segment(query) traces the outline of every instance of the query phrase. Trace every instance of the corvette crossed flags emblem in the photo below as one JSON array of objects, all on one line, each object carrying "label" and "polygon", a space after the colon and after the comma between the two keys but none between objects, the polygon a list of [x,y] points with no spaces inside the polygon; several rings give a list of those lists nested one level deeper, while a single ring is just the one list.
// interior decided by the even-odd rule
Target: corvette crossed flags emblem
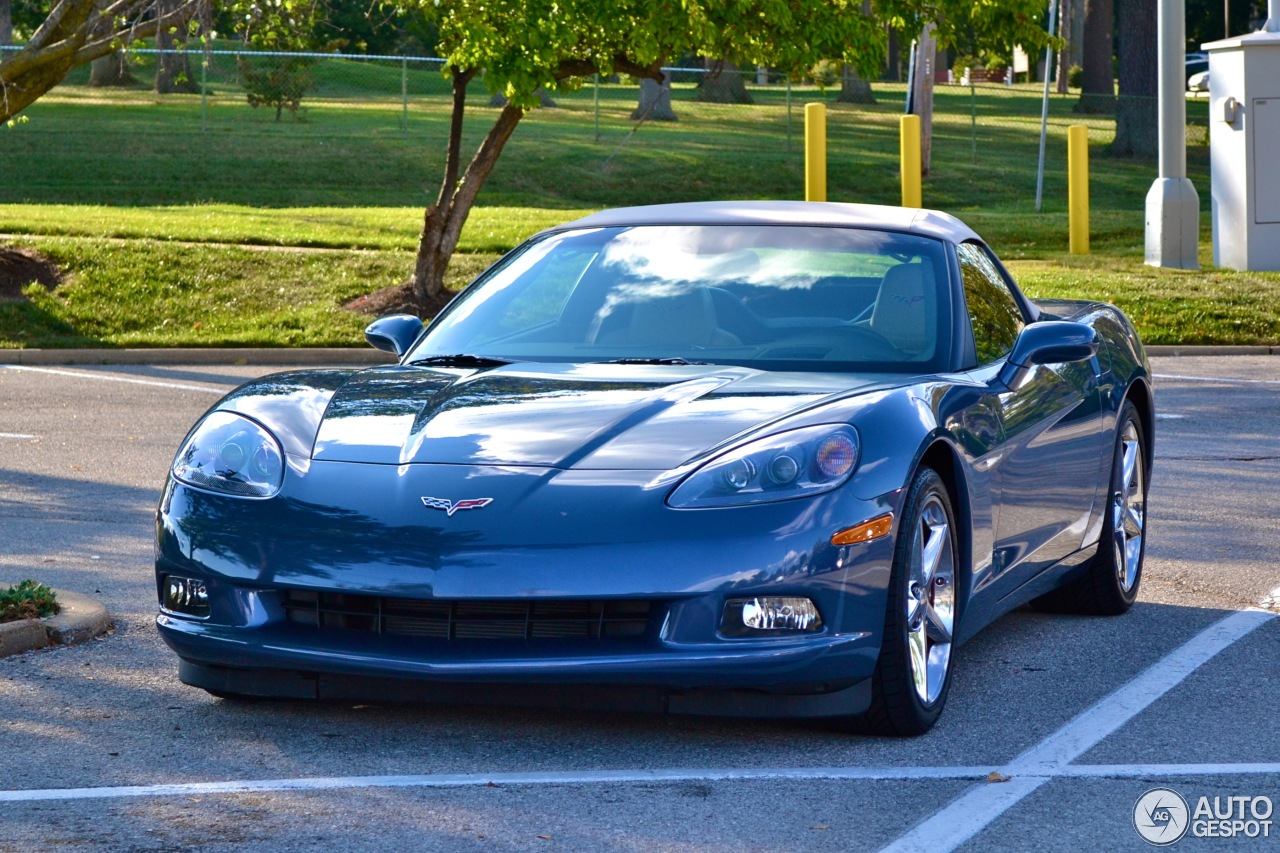
[{"label": "corvette crossed flags emblem", "polygon": [[492,502],[492,498],[465,499],[453,502],[448,499],[424,496],[420,499],[426,507],[445,511],[450,518],[458,510],[469,510],[483,508]]}]

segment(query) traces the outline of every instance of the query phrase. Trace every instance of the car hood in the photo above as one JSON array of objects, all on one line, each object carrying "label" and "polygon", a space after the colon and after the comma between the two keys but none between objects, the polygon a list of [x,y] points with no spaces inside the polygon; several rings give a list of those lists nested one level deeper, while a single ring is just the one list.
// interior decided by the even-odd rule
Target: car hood
[{"label": "car hood", "polygon": [[593,364],[514,364],[486,370],[393,366],[357,372],[336,388],[318,423],[311,455],[316,460],[389,464],[430,463],[569,468],[668,470],[734,437],[827,400],[883,386],[884,377],[831,374],[768,373],[744,368],[708,365],[664,366]]}]

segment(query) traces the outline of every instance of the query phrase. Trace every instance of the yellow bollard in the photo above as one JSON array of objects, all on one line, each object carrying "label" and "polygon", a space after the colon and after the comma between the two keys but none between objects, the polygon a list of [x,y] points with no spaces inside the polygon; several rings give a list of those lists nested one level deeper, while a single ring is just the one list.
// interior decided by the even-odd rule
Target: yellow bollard
[{"label": "yellow bollard", "polygon": [[1069,126],[1068,135],[1069,194],[1068,200],[1069,212],[1069,250],[1071,254],[1089,254],[1089,172],[1087,127],[1080,125]]},{"label": "yellow bollard", "polygon": [[825,103],[807,103],[804,110],[805,120],[805,197],[807,201],[827,201],[827,148]]},{"label": "yellow bollard", "polygon": [[900,117],[900,164],[902,207],[918,208],[922,206],[921,124],[920,117],[911,113]]}]

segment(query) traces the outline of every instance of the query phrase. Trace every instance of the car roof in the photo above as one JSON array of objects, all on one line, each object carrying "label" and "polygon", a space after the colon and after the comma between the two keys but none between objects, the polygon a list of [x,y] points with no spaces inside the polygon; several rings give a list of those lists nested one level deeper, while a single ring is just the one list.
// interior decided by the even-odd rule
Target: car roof
[{"label": "car roof", "polygon": [[723,201],[667,204],[616,208],[602,211],[551,229],[551,231],[592,227],[612,227],[646,225],[801,225],[867,228],[918,234],[956,242],[981,239],[967,225],[949,214],[934,210],[881,205],[791,201],[762,201]]}]

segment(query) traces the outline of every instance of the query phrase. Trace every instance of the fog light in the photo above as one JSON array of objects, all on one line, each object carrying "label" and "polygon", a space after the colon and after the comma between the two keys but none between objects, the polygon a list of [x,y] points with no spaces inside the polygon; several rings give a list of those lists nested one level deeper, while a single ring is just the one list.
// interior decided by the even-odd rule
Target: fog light
[{"label": "fog light", "polygon": [[210,613],[207,588],[203,580],[169,575],[165,580],[162,606],[167,610],[177,613],[206,618]]},{"label": "fog light", "polygon": [[795,597],[756,597],[727,600],[722,620],[721,632],[727,636],[743,636],[758,632],[778,633],[783,632],[812,633],[822,630],[822,621],[815,604],[809,598]]}]

